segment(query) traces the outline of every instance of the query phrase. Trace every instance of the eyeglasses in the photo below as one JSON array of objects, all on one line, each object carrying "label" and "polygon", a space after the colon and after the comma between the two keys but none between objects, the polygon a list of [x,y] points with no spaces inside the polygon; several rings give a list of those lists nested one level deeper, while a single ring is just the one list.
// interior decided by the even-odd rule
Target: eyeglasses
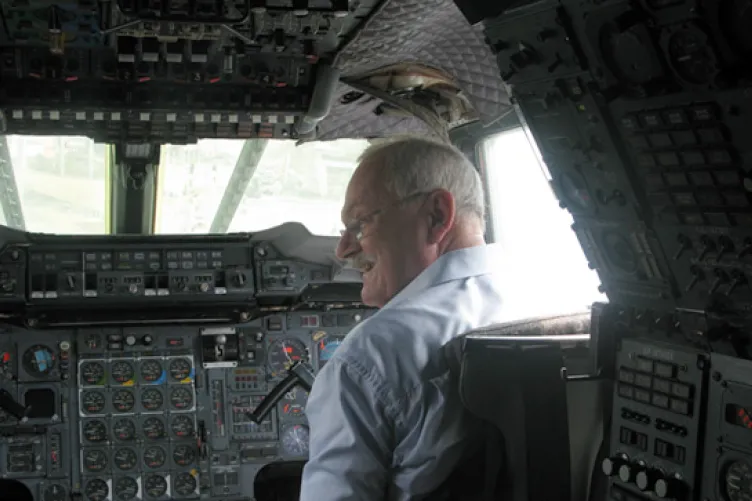
[{"label": "eyeglasses", "polygon": [[359,243],[364,237],[364,226],[369,223],[370,223],[379,215],[391,209],[416,199],[417,197],[429,195],[432,192],[417,192],[400,199],[384,207],[377,209],[354,221],[346,225],[344,229],[339,232],[343,238],[348,235],[352,235]]}]

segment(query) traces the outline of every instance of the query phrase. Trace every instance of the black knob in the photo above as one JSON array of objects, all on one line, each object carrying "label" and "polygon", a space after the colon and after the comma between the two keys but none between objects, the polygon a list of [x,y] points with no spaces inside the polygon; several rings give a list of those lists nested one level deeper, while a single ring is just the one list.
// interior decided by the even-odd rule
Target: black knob
[{"label": "black knob", "polygon": [[153,342],[153,338],[151,335],[147,334],[142,337],[142,343],[145,345],[149,345]]},{"label": "black knob", "polygon": [[628,464],[624,464],[619,467],[618,474],[620,480],[625,483],[630,483],[634,481],[639,468],[637,465]]},{"label": "black knob", "polygon": [[606,458],[602,461],[601,468],[604,474],[608,476],[615,476],[619,474],[620,467],[627,464],[627,458],[622,455],[616,455]]},{"label": "black knob", "polygon": [[654,491],[657,497],[664,499],[681,499],[685,485],[681,480],[675,477],[671,477],[667,478],[660,478],[655,482]]},{"label": "black knob", "polygon": [[662,473],[659,471],[651,468],[647,468],[638,471],[635,477],[635,482],[637,486],[640,490],[645,492],[654,491],[656,482],[660,479],[662,479]]}]

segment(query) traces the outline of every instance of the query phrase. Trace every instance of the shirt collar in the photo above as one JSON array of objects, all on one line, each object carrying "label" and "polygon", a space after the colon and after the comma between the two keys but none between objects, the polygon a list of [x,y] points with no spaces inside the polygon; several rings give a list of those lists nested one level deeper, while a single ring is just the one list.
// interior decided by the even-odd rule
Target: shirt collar
[{"label": "shirt collar", "polygon": [[385,305],[382,309],[416,296],[427,289],[445,282],[467,278],[497,272],[500,268],[499,264],[501,253],[499,244],[485,244],[451,251],[441,256],[414,279]]}]

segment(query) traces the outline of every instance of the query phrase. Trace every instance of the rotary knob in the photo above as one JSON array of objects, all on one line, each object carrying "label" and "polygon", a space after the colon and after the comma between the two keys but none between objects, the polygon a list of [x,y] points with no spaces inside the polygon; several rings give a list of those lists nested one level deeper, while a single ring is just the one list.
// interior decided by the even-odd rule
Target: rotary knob
[{"label": "rotary knob", "polygon": [[125,341],[128,346],[134,346],[136,343],[136,337],[133,335],[127,335]]},{"label": "rotary knob", "polygon": [[640,490],[644,492],[650,492],[655,490],[656,482],[663,477],[662,472],[652,468],[645,468],[635,474],[635,483]]},{"label": "rotary knob", "polygon": [[654,487],[654,491],[657,497],[664,499],[682,499],[683,497],[685,485],[682,480],[676,477],[669,477],[665,478],[660,478],[656,480]]},{"label": "rotary knob", "polygon": [[624,464],[619,467],[618,474],[620,480],[625,483],[631,483],[635,481],[638,473],[645,469],[644,467],[638,464]]},{"label": "rotary knob", "polygon": [[134,283],[133,283],[129,285],[128,290],[130,294],[137,294],[139,290],[138,285]]},{"label": "rotary knob", "polygon": [[151,335],[147,334],[142,337],[142,343],[145,345],[151,345],[153,341],[153,339]]},{"label": "rotary knob", "polygon": [[627,465],[628,461],[627,457],[623,455],[615,455],[610,457],[606,458],[602,461],[601,468],[604,474],[610,477],[619,475],[619,473],[621,466]]}]

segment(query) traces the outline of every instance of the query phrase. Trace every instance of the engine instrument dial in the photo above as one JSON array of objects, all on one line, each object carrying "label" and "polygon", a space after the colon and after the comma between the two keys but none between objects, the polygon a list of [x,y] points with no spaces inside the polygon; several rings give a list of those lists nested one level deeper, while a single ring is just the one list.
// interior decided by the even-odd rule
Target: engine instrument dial
[{"label": "engine instrument dial", "polygon": [[163,376],[163,371],[162,366],[158,360],[146,360],[141,363],[140,371],[140,375],[143,380],[148,383],[155,383],[161,380]]},{"label": "engine instrument dial", "polygon": [[129,471],[136,467],[138,463],[138,458],[135,450],[129,447],[122,447],[115,450],[113,454],[113,464],[119,469],[123,471]]},{"label": "engine instrument dial", "polygon": [[141,393],[141,404],[145,410],[150,411],[156,411],[160,410],[164,402],[164,398],[160,390],[154,388],[150,388]]},{"label": "engine instrument dial", "polygon": [[82,433],[86,441],[93,443],[100,443],[106,441],[107,437],[107,428],[104,422],[98,419],[93,420],[89,420],[84,423],[82,427]]},{"label": "engine instrument dial", "polygon": [[84,490],[84,494],[88,500],[93,501],[104,501],[108,497],[109,493],[109,486],[105,481],[101,479],[96,478],[88,481],[85,486]]},{"label": "engine instrument dial", "polygon": [[752,467],[747,461],[741,460],[732,463],[727,469],[724,480],[725,483],[724,488],[727,498],[731,501],[752,501]]},{"label": "engine instrument dial", "polygon": [[111,376],[113,380],[118,384],[124,385],[125,384],[133,381],[135,374],[132,364],[126,361],[117,361],[112,363],[111,368]]},{"label": "engine instrument dial", "polygon": [[143,460],[145,465],[150,468],[155,469],[161,468],[165,464],[166,460],[166,454],[163,448],[159,446],[153,445],[148,447],[144,451],[143,456]]},{"label": "engine instrument dial", "polygon": [[97,449],[87,449],[82,452],[83,460],[83,466],[86,471],[92,473],[98,473],[104,471],[107,467],[109,462],[107,455],[103,450]]},{"label": "engine instrument dial", "polygon": [[144,420],[142,427],[144,434],[148,439],[153,440],[157,440],[163,438],[165,435],[165,428],[164,424],[160,418],[152,416]]},{"label": "engine instrument dial", "polygon": [[182,496],[187,496],[195,492],[197,486],[197,482],[195,477],[191,473],[187,472],[182,472],[177,474],[175,478],[175,485],[174,483],[175,492]]},{"label": "engine instrument dial", "polygon": [[173,389],[170,394],[170,403],[173,409],[182,410],[190,409],[193,404],[193,393],[191,387],[184,386],[180,386]]},{"label": "engine instrument dial", "polygon": [[44,489],[43,496],[43,501],[65,501],[67,498],[67,494],[65,489],[59,484],[53,484],[48,486]]},{"label": "engine instrument dial", "polygon": [[127,418],[122,418],[117,420],[113,424],[113,434],[117,440],[124,441],[131,441],[135,439],[136,433],[136,425],[131,419]]},{"label": "engine instrument dial", "polygon": [[98,362],[83,362],[79,368],[81,381],[84,385],[93,386],[99,386],[104,384],[105,370],[104,365]]},{"label": "engine instrument dial", "polygon": [[146,476],[144,482],[144,489],[147,495],[152,498],[158,498],[164,495],[167,491],[168,486],[167,482],[163,476],[156,474],[150,474]]},{"label": "engine instrument dial", "polygon": [[132,411],[135,405],[135,397],[132,391],[124,389],[115,390],[112,394],[112,405],[114,409],[118,412],[124,413]]},{"label": "engine instrument dial", "polygon": [[307,456],[309,449],[309,428],[305,425],[297,424],[286,427],[281,434],[281,439],[283,450],[287,455],[296,456]]},{"label": "engine instrument dial", "polygon": [[195,459],[195,453],[194,448],[186,444],[180,444],[175,447],[173,451],[173,460],[177,465],[182,466],[187,466],[193,463]]},{"label": "engine instrument dial", "polygon": [[186,415],[173,416],[170,426],[172,432],[175,437],[181,438],[185,438],[192,437],[194,433],[194,424],[193,420],[190,416]]},{"label": "engine instrument dial", "polygon": [[273,377],[278,377],[284,375],[285,371],[296,362],[301,361],[308,361],[308,354],[305,346],[300,340],[289,338],[275,340],[270,346],[268,352],[268,361],[270,372]]},{"label": "engine instrument dial", "polygon": [[106,406],[106,397],[101,391],[93,390],[89,390],[81,393],[80,398],[80,402],[83,412],[90,414],[99,414],[103,412]]},{"label": "engine instrument dial", "polygon": [[170,378],[174,381],[181,381],[190,380],[192,369],[191,362],[187,359],[183,358],[179,358],[171,361],[169,365],[169,370]]},{"label": "engine instrument dial", "polygon": [[120,501],[129,501],[133,499],[137,496],[139,489],[137,482],[133,478],[127,477],[121,477],[115,481],[113,491],[114,489],[114,496]]}]

